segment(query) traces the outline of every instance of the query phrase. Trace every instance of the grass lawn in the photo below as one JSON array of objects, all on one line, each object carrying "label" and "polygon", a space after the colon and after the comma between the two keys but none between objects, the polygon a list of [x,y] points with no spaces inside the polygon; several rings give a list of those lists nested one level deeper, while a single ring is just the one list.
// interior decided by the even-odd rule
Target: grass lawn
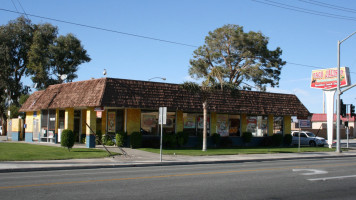
[{"label": "grass lawn", "polygon": [[50,160],[73,159],[96,158],[108,157],[108,153],[105,151],[97,149],[81,148],[75,148],[70,150],[69,152],[67,148],[60,147],[56,147],[41,145],[30,144],[16,143],[12,143],[0,142],[0,161],[20,161],[43,160]]},{"label": "grass lawn", "polygon": [[[200,149],[164,149],[163,148],[162,153],[166,155],[171,155],[175,154],[177,155],[200,156],[225,155],[249,154],[256,154],[279,153],[298,153],[298,148],[292,147],[286,147],[282,148],[274,147],[269,148],[263,147],[257,147],[253,148],[249,147],[244,147],[246,148],[220,148],[222,149],[211,148],[204,152]],[[331,152],[336,150],[334,149],[330,149],[326,147],[301,147],[299,152]],[[142,148],[138,149],[141,150],[159,154],[160,153],[160,149],[148,148]]]}]

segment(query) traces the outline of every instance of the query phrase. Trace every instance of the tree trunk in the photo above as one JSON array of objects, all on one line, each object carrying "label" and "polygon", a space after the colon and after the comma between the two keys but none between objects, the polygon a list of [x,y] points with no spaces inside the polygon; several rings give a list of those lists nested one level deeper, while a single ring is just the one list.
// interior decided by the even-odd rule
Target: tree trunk
[{"label": "tree trunk", "polygon": [[206,151],[207,149],[207,101],[204,101],[203,104],[203,140],[202,151]]}]

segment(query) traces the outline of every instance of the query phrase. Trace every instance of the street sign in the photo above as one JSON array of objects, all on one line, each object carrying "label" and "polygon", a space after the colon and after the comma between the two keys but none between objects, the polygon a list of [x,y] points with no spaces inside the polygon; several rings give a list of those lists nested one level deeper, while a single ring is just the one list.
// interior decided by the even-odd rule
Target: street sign
[{"label": "street sign", "polygon": [[310,128],[311,126],[311,121],[309,120],[299,120],[299,128]]},{"label": "street sign", "polygon": [[159,107],[159,124],[163,125],[161,124],[165,125],[167,120],[167,107]]}]

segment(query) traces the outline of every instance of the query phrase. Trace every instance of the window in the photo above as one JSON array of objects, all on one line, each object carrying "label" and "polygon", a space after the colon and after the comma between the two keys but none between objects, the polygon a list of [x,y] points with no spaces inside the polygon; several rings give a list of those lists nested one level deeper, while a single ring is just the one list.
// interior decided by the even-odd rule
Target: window
[{"label": "window", "polygon": [[283,134],[283,116],[277,116],[275,117],[274,118],[273,129],[273,133],[278,134]]},{"label": "window", "polygon": [[240,115],[229,115],[229,136],[238,136],[242,135],[240,133]]},{"label": "window", "polygon": [[217,114],[216,128],[217,132],[219,135],[224,137],[225,136],[229,136],[229,115],[225,114]]},{"label": "window", "polygon": [[252,133],[253,136],[258,137],[266,136],[268,131],[268,117],[266,116],[247,116],[247,131]]},{"label": "window", "polygon": [[197,135],[196,126],[196,114],[187,113],[183,113],[183,125],[184,123],[183,131],[188,133],[189,135],[193,135],[193,136]]},{"label": "window", "polygon": [[142,111],[141,114],[141,127],[143,134],[153,135],[157,135],[159,133],[158,126],[158,113],[157,111],[153,112],[146,111]]},{"label": "window", "polygon": [[[157,111],[142,111],[141,114],[141,130],[143,134],[150,135],[158,135],[160,132],[160,128],[158,124],[158,120],[159,114]],[[163,125],[163,132],[166,133],[175,133],[175,112],[167,112],[167,116],[166,123],[167,124]]]}]

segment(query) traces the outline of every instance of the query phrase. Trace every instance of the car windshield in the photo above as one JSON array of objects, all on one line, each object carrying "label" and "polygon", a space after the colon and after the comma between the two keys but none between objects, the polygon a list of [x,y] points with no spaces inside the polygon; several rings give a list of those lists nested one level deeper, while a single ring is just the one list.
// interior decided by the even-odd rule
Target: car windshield
[{"label": "car windshield", "polygon": [[306,132],[306,134],[310,137],[315,137],[315,135],[314,134],[310,132]]}]

